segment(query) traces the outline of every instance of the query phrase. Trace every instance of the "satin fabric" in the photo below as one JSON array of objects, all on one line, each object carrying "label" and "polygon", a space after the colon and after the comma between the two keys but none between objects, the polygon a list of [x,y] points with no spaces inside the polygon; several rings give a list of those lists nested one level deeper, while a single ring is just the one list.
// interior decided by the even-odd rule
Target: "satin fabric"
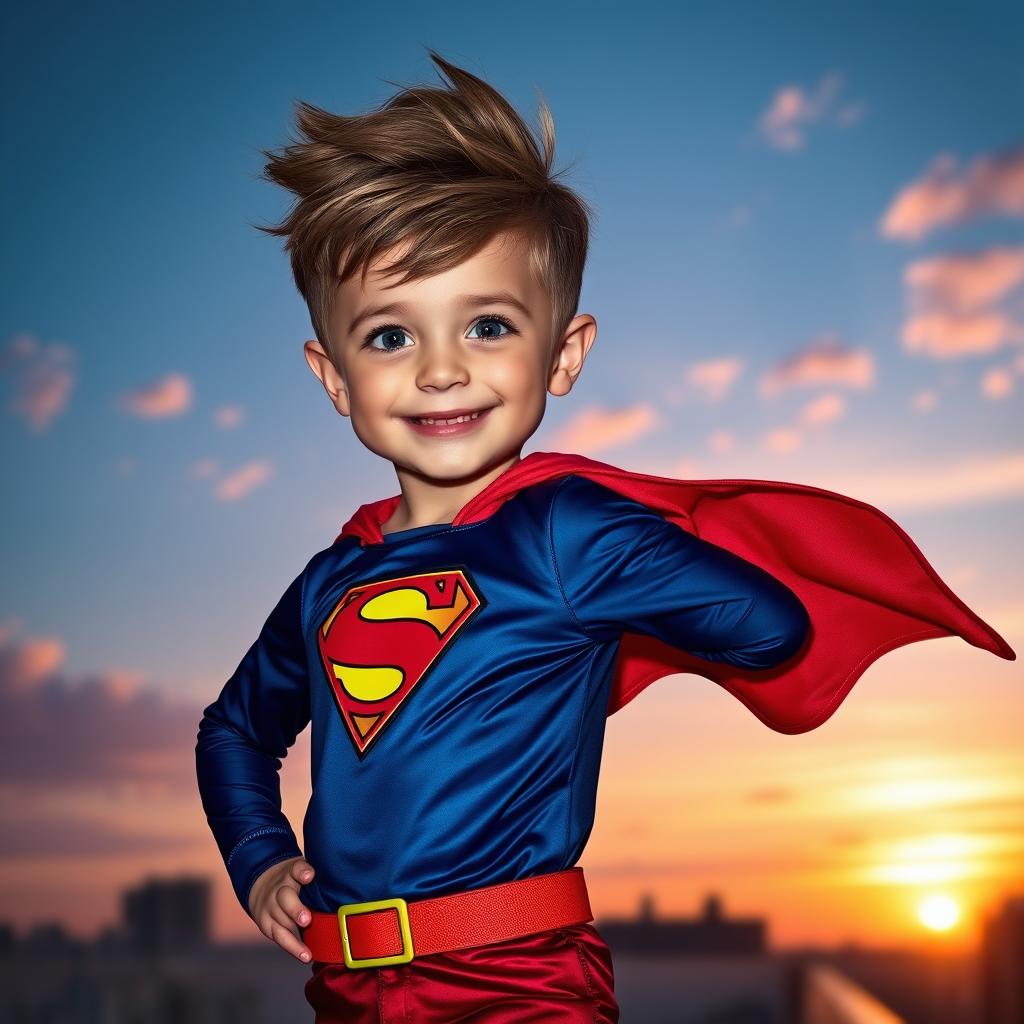
[{"label": "satin fabric", "polygon": [[342,964],[314,963],[304,996],[315,1012],[315,1024],[545,1024],[616,1024],[619,1020],[611,956],[607,945],[592,924],[580,924],[489,945],[418,958],[406,965],[350,970]]},{"label": "satin fabric", "polygon": [[[593,823],[612,668],[623,629],[639,630],[711,657],[765,670],[792,655],[806,636],[806,613],[791,592],[769,574],[667,522],[661,515],[592,481],[571,476],[526,488],[482,521],[390,535],[387,542],[363,546],[350,536],[315,556],[272,613],[257,641],[201,724],[196,763],[205,807],[241,905],[261,871],[300,850],[280,806],[278,767],[299,730],[311,721],[312,794],[303,824],[303,854],[317,872],[300,894],[307,907],[332,914],[343,904],[392,898],[424,899],[573,867],[583,852]],[[364,753],[357,750],[317,644],[338,609],[378,586],[393,586],[443,611],[453,588],[438,589],[435,574],[459,571],[482,604],[436,657]],[[336,664],[403,667],[404,650],[438,632],[419,615],[364,619],[336,655]]]},{"label": "satin fabric", "polygon": [[[585,477],[645,505],[678,526],[762,568],[793,591],[809,613],[813,628],[801,656],[766,674],[723,659],[710,660],[643,631],[624,631],[614,667],[607,714],[616,713],[656,680],[670,674],[687,673],[705,677],[729,691],[770,728],[790,735],[819,727],[836,711],[859,677],[881,656],[906,644],[944,637],[956,637],[1006,660],[1017,656],[1006,640],[950,590],[901,526],[871,504],[834,491],[797,483],[752,479],[682,480],[631,471],[574,454],[533,452],[506,470],[468,502],[452,520],[456,526],[486,519],[518,492],[569,473]],[[380,543],[381,528],[401,498],[397,495],[362,505],[343,527],[338,539],[353,535],[368,544]]]}]

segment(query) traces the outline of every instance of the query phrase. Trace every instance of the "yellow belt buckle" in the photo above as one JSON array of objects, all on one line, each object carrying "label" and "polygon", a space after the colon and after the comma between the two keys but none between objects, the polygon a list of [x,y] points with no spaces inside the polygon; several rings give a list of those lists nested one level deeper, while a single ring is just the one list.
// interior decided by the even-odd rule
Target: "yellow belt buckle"
[{"label": "yellow belt buckle", "polygon": [[[382,900],[348,904],[340,906],[337,911],[342,942],[344,963],[348,968],[360,968],[408,963],[414,958],[414,951],[406,901],[402,897]],[[402,952],[389,956],[359,959],[352,957],[346,921],[347,917],[383,909],[394,909],[398,912],[400,933],[402,938]]]}]

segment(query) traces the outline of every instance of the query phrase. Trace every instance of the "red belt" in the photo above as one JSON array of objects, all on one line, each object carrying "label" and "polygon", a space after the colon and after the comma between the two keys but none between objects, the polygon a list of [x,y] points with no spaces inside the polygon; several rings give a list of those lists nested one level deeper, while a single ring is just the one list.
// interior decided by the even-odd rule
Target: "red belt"
[{"label": "red belt", "polygon": [[410,962],[415,957],[497,942],[593,920],[582,867],[574,868],[410,903],[398,898],[343,905],[334,913],[311,911],[312,922],[300,932],[315,962],[343,962],[352,969]]}]

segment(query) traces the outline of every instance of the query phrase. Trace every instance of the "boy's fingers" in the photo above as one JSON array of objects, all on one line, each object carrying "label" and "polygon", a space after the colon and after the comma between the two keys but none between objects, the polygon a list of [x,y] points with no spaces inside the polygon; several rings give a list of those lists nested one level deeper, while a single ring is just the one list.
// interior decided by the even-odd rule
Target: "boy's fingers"
[{"label": "boy's fingers", "polygon": [[309,911],[303,904],[295,890],[288,886],[283,886],[278,892],[278,901],[279,905],[290,920],[302,926],[308,925],[312,919]]},{"label": "boy's fingers", "polygon": [[290,929],[275,919],[272,925],[272,939],[280,946],[299,960],[307,963],[311,961],[311,952]]},{"label": "boy's fingers", "polygon": [[295,879],[301,882],[307,882],[312,879],[314,872],[312,866],[303,860],[297,860],[292,867],[292,874]]}]

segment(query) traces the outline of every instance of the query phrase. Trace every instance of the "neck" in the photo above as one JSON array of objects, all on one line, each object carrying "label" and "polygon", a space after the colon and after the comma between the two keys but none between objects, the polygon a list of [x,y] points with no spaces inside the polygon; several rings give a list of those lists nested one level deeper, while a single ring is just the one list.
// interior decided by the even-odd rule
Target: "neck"
[{"label": "neck", "polygon": [[482,469],[472,476],[440,481],[396,466],[396,471],[401,489],[401,497],[392,515],[381,527],[384,534],[421,526],[451,522],[464,506],[504,472],[521,460],[518,452],[509,457]]}]

